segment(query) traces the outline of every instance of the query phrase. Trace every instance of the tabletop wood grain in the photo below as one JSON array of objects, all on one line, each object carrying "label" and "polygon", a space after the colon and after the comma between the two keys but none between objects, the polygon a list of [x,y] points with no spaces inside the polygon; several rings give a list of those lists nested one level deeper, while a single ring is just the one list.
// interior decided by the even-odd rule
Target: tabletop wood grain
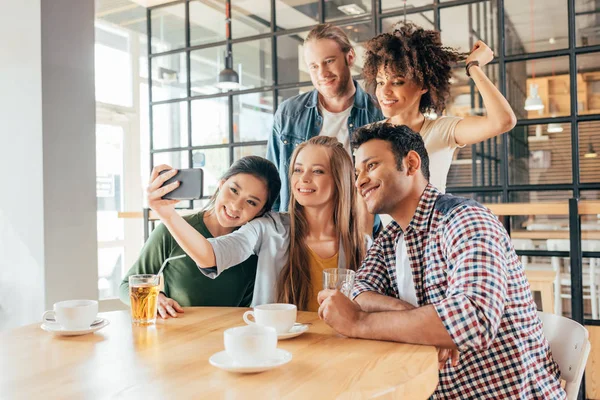
[{"label": "tabletop wood grain", "polygon": [[210,365],[208,360],[211,355],[223,350],[223,331],[230,327],[242,325],[243,308],[189,308],[177,319],[159,320],[155,326],[147,327],[132,326],[128,311],[117,311],[100,314],[110,320],[110,325],[92,334],[74,337],[54,336],[42,330],[39,323],[0,333],[0,397],[8,399],[46,398],[51,399],[243,399],[251,398],[272,399],[347,399],[382,398],[425,399],[431,395],[438,383],[437,354],[434,347],[365,340],[350,339],[337,334],[313,313],[298,312],[298,322],[311,323],[309,331],[296,338],[278,342],[278,347],[293,353],[293,360],[284,366],[258,374],[237,374],[223,371]]}]

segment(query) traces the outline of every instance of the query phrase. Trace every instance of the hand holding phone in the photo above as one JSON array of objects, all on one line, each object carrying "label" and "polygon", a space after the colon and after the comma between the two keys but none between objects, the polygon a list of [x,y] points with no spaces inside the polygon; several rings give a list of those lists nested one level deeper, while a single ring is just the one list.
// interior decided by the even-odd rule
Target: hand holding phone
[{"label": "hand holding phone", "polygon": [[[161,197],[162,199],[183,200],[188,200],[201,199],[203,195],[203,170],[199,168],[195,168],[193,169],[182,169],[178,170],[177,174],[163,183],[160,187],[163,187],[175,181],[179,181],[179,187]],[[162,174],[170,170],[164,170],[159,173]]]}]

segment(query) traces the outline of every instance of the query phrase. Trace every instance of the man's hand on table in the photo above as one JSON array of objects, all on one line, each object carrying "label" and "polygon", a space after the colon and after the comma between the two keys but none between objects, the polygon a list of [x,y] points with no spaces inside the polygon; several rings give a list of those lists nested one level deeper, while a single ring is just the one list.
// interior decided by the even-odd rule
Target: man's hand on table
[{"label": "man's hand on table", "polygon": [[338,290],[323,290],[318,294],[318,299],[320,306],[318,311],[319,317],[340,334],[350,337],[358,337],[357,332],[359,323],[366,313],[362,311],[359,305],[352,301]]},{"label": "man's hand on table", "polygon": [[177,301],[167,297],[161,292],[158,297],[158,306],[157,304],[158,313],[162,319],[167,319],[170,317],[177,318],[178,314],[184,312],[183,308],[179,305]]}]

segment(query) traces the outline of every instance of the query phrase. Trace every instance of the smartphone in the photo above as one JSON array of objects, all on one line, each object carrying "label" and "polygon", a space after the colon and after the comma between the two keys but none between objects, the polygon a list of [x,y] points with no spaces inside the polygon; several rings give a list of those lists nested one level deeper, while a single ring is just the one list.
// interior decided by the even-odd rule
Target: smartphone
[{"label": "smartphone", "polygon": [[[163,196],[162,199],[186,200],[201,199],[203,195],[203,170],[199,168],[192,169],[182,169],[178,170],[177,174],[163,183],[161,187],[169,184],[175,181],[179,181],[180,185],[171,192]],[[160,174],[170,171],[171,170],[165,170],[160,172]]]}]

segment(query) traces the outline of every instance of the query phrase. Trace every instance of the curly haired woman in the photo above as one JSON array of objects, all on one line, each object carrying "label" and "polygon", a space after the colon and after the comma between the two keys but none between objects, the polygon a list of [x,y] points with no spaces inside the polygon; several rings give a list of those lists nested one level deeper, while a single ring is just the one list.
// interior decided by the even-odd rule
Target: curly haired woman
[{"label": "curly haired woman", "polygon": [[[423,138],[430,158],[431,183],[445,193],[446,181],[455,148],[480,142],[508,131],[514,127],[516,118],[508,102],[481,69],[493,59],[493,52],[484,42],[478,41],[468,56],[453,49],[442,46],[439,31],[426,30],[411,23],[405,23],[391,33],[380,34],[367,42],[363,74],[368,87],[372,91],[374,87],[377,99],[387,122],[397,125],[406,125],[414,131],[419,132]],[[443,116],[434,120],[428,118],[424,115],[433,111],[441,116],[450,93],[451,66],[463,59],[466,63],[467,75],[472,78],[482,98],[486,111],[485,116],[471,116],[463,118]]]}]

